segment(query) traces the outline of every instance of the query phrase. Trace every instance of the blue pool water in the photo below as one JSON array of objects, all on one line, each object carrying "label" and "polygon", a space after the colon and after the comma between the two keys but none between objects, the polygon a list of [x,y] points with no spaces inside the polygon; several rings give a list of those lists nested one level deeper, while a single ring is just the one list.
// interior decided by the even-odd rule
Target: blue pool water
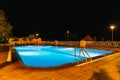
[{"label": "blue pool water", "polygon": [[[59,66],[70,63],[74,63],[78,60],[83,60],[84,58],[84,57],[81,53],[80,57],[79,54],[80,48],[76,48],[76,57],[74,56],[75,50],[75,48],[68,47],[56,46],[15,46],[15,48],[18,53],[18,54],[25,65],[29,66],[40,67],[46,67]],[[105,54],[111,53],[114,51],[108,50],[100,50],[86,49],[86,52],[91,56],[89,57],[94,57]],[[86,57],[88,57],[87,54]]]}]

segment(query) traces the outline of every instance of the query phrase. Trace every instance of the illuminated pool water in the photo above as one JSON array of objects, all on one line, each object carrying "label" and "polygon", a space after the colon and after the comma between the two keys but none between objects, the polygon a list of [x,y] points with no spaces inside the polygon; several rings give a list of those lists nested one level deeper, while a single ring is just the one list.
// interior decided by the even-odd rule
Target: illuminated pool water
[{"label": "illuminated pool water", "polygon": [[[76,48],[76,57],[74,56],[75,50],[75,48],[68,47],[56,46],[15,46],[15,48],[18,53],[18,54],[25,65],[29,66],[38,67],[48,67],[59,66],[70,63],[74,63],[78,61],[79,60],[83,60],[84,58],[84,57],[81,53],[80,57],[79,54],[80,48]],[[87,53],[91,56],[89,57],[94,57],[99,56],[105,54],[111,53],[114,51],[108,50],[100,50],[86,49]],[[88,57],[87,55],[86,57]]]}]

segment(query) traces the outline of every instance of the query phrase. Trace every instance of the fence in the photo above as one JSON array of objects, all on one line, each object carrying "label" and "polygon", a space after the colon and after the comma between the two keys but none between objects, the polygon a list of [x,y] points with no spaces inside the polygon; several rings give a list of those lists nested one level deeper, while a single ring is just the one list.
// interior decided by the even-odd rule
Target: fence
[{"label": "fence", "polygon": [[87,41],[87,47],[107,47],[105,48],[110,47],[120,47],[120,41]]},{"label": "fence", "polygon": [[[55,41],[57,40],[53,41],[42,41],[39,37],[38,39],[34,39],[30,40],[26,39],[28,40],[19,39],[16,41],[13,40],[15,39],[10,40],[9,43],[11,45],[57,45],[66,46],[79,47],[80,45],[80,41]],[[120,47],[120,41],[86,41],[86,47]]]}]

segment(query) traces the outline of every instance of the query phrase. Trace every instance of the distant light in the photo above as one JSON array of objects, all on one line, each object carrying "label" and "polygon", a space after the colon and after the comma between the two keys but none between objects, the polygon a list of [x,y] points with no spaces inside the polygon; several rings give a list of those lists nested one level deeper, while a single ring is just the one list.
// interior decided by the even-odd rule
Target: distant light
[{"label": "distant light", "polygon": [[113,30],[115,27],[113,24],[112,26],[109,27]]},{"label": "distant light", "polygon": [[67,33],[69,33],[69,30],[67,30]]},{"label": "distant light", "polygon": [[37,34],[36,32],[36,36],[39,36],[38,32]]}]

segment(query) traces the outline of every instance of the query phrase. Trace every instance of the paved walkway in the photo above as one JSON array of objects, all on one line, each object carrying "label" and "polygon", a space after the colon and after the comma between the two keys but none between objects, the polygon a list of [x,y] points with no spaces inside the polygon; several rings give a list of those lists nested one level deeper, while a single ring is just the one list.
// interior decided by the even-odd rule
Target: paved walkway
[{"label": "paved walkway", "polygon": [[5,51],[1,51],[0,54],[0,59],[2,55],[4,55],[2,59],[1,58],[0,71],[0,79],[3,80],[120,80],[120,52],[118,52],[114,54],[113,54],[101,59],[93,61],[92,63],[82,64],[77,66],[73,66],[57,69],[45,69],[33,68],[23,67],[20,61],[15,62],[11,63],[7,63],[5,62],[5,58],[8,52],[6,52],[6,49]]}]

